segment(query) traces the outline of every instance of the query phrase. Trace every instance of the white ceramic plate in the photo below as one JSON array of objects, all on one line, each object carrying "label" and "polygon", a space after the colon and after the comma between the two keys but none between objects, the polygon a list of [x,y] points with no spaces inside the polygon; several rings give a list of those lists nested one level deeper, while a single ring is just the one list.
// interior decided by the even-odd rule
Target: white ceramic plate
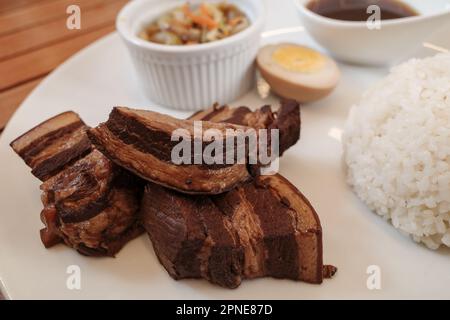
[{"label": "white ceramic plate", "polygon": [[[310,199],[320,216],[324,232],[324,261],[339,268],[337,275],[320,286],[285,280],[263,279],[245,281],[237,290],[229,290],[214,286],[203,280],[173,281],[158,262],[147,236],[143,236],[129,243],[115,258],[87,258],[62,245],[47,250],[41,244],[38,231],[42,226],[38,216],[41,210],[39,181],[31,176],[29,169],[8,146],[10,141],[44,119],[69,109],[76,110],[91,126],[106,119],[113,105],[144,107],[182,117],[188,114],[158,107],[144,98],[134,78],[128,55],[118,36],[114,34],[99,41],[69,60],[45,80],[26,100],[14,116],[0,139],[0,277],[4,293],[11,299],[89,299],[93,298],[116,299],[301,299],[326,298],[450,298],[450,250],[431,251],[400,234],[389,224],[368,210],[346,186],[341,160],[340,134],[350,106],[359,99],[361,92],[375,81],[386,74],[387,70],[341,65],[343,77],[338,89],[326,99],[302,109],[302,139],[281,159],[281,172]],[[318,47],[301,28],[272,30],[299,25],[293,5],[288,2],[282,7],[275,8],[278,2],[272,1],[268,12],[278,12],[268,23],[265,42],[293,41]],[[66,285],[67,267],[77,265],[81,270],[81,290],[69,290]],[[368,278],[367,267],[377,265],[381,272],[381,290],[369,290],[366,284]],[[268,103],[277,103],[273,96],[262,102],[255,92],[251,92],[236,103],[257,106]],[[445,37],[437,37],[438,45],[445,46]],[[420,55],[434,53],[426,49]]]}]

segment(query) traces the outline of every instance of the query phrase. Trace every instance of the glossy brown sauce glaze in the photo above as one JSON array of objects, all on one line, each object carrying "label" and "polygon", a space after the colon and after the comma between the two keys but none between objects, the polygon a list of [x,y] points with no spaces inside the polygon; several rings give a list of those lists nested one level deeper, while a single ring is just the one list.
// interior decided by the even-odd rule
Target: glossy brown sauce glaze
[{"label": "glossy brown sauce glaze", "polygon": [[407,4],[397,0],[311,0],[307,5],[308,9],[322,16],[333,19],[351,21],[365,21],[374,13],[371,11],[367,12],[368,7],[372,5],[376,5],[380,7],[381,15],[382,20],[396,19],[420,15],[419,13]]}]

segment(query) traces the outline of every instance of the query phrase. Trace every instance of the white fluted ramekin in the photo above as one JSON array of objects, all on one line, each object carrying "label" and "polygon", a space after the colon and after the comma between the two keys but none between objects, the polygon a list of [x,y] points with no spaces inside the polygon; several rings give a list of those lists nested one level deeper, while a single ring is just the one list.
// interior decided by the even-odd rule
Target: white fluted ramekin
[{"label": "white fluted ramekin", "polygon": [[[210,43],[186,46],[173,46],[154,43],[140,39],[137,35],[145,26],[156,19],[161,15],[177,6],[183,5],[186,1],[176,0],[136,0],[130,2],[122,9],[117,18],[116,25],[119,32],[129,50],[142,87],[149,99],[164,106],[180,110],[197,110],[211,106],[215,101],[223,104],[231,102],[249,90],[254,85],[254,62],[259,46],[261,33],[263,29],[266,13],[263,0],[227,0],[236,5],[249,17],[251,23],[248,28],[233,36]],[[203,2],[200,0],[189,0],[193,4]]]}]

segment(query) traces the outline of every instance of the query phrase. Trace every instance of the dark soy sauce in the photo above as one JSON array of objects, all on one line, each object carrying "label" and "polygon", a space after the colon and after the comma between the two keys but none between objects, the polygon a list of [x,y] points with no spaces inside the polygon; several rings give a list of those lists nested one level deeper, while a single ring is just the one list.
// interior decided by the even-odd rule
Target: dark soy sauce
[{"label": "dark soy sauce", "polygon": [[307,5],[308,9],[322,16],[333,19],[351,21],[366,21],[372,13],[367,13],[367,8],[371,5],[377,5],[380,7],[382,20],[396,19],[414,16],[418,16],[418,12],[416,11],[408,5],[398,0],[312,0]]}]

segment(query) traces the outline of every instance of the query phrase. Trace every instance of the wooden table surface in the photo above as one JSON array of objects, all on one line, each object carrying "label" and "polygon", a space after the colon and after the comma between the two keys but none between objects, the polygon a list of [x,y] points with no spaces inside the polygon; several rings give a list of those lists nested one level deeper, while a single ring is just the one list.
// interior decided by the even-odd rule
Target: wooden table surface
[{"label": "wooden table surface", "polygon": [[[118,12],[128,0],[0,0],[0,134],[14,112],[30,92],[55,68],[75,53],[92,42],[115,30],[115,18]],[[66,11],[69,5],[76,5],[80,7],[81,28],[69,30],[66,23],[70,15]],[[2,296],[0,291],[0,301]]]},{"label": "wooden table surface", "polygon": [[[0,134],[14,112],[30,92],[54,69],[72,55],[87,45],[114,30],[115,18],[118,12],[128,0],[0,0]],[[80,7],[81,29],[67,29],[66,23],[70,15],[66,11],[69,5],[76,5]]]}]

